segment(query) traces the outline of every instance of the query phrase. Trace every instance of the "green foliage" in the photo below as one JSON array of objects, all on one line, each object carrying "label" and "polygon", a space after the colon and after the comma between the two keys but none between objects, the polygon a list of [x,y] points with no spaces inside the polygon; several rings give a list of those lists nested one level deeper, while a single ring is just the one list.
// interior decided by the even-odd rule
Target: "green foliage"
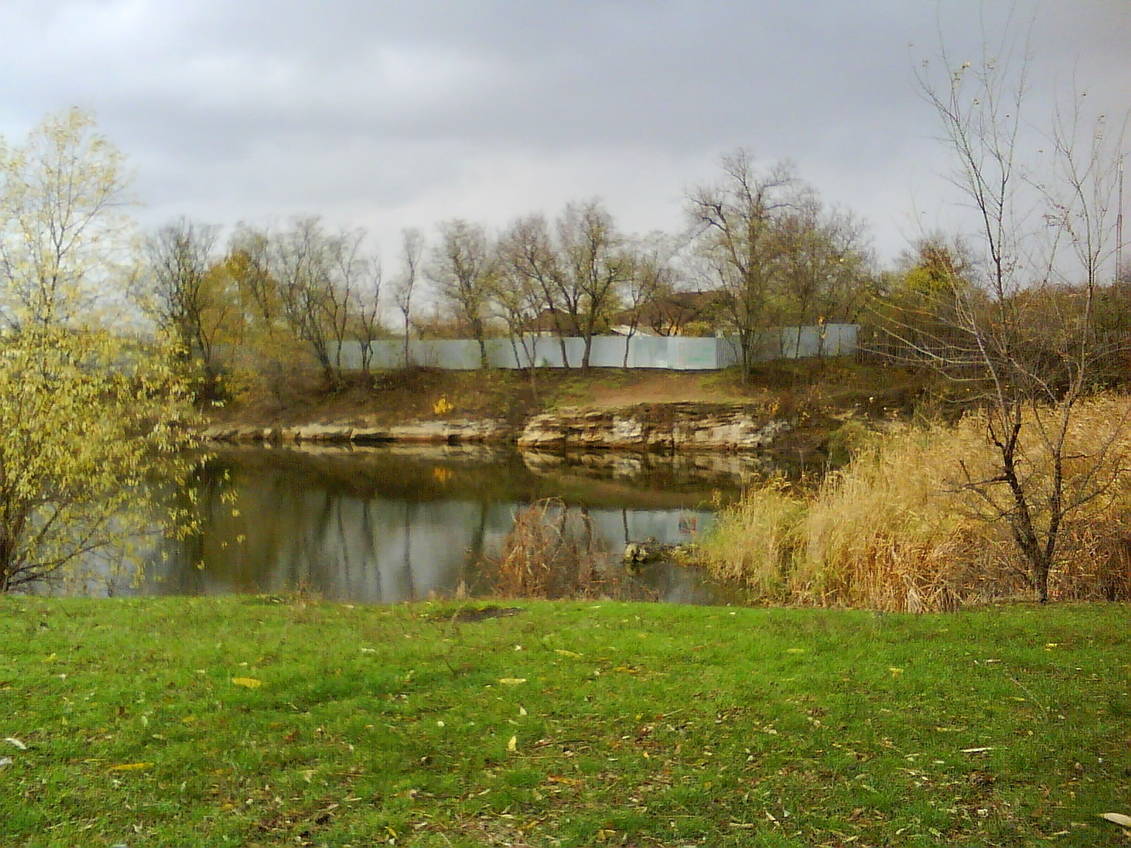
[{"label": "green foliage", "polygon": [[145,483],[154,460],[163,457],[174,479],[184,474],[184,461],[173,454],[188,441],[180,424],[186,399],[186,384],[155,355],[142,346],[125,348],[119,340],[102,331],[77,332],[48,326],[0,339],[0,592],[52,577],[82,578],[86,569],[99,567],[98,556],[118,552],[130,540],[159,526],[161,517]]},{"label": "green foliage", "polygon": [[827,454],[830,465],[835,468],[846,464],[861,450],[876,438],[876,433],[862,421],[851,418],[842,422],[836,429],[829,433],[827,441]]},{"label": "green foliage", "polygon": [[[150,507],[144,482],[157,457],[169,457],[188,440],[180,426],[187,385],[159,343],[133,343],[102,328],[99,320],[113,308],[120,328],[123,292],[134,260],[129,237],[133,225],[120,211],[125,186],[120,153],[95,130],[93,119],[77,109],[46,118],[19,147],[0,144],[0,315],[7,326],[0,330],[0,592],[53,577],[77,578],[84,569],[106,568],[97,558],[118,550],[139,532],[155,530],[162,523]],[[184,473],[183,461],[169,462],[174,479]]]}]

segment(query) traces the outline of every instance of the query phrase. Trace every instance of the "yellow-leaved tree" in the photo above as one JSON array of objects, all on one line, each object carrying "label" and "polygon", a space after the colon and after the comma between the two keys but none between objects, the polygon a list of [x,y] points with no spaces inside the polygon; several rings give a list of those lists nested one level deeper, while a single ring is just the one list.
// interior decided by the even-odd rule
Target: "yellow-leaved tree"
[{"label": "yellow-leaved tree", "polygon": [[[156,499],[153,475],[158,463],[170,470],[175,480],[187,472],[188,463],[177,459],[188,438],[183,418],[188,408],[185,381],[168,367],[169,357],[160,341],[122,332],[123,303],[134,261],[129,219],[122,212],[124,183],[121,154],[98,132],[88,114],[75,110],[46,119],[18,146],[0,141],[0,432],[0,592],[64,577],[96,564],[98,555],[120,550],[140,533],[156,531],[170,514]],[[118,326],[109,325],[110,314],[119,317]]]}]

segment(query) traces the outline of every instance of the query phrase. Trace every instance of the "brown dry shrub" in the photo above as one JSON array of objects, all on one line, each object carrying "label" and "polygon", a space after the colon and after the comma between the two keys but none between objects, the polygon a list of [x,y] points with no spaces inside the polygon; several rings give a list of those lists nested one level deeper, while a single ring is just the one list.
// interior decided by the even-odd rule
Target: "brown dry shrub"
[{"label": "brown dry shrub", "polygon": [[587,514],[569,510],[560,499],[548,498],[536,502],[517,511],[512,528],[505,539],[500,557],[493,565],[492,593],[500,597],[545,598],[591,598],[615,593],[620,584],[607,568],[610,555],[595,533]]}]

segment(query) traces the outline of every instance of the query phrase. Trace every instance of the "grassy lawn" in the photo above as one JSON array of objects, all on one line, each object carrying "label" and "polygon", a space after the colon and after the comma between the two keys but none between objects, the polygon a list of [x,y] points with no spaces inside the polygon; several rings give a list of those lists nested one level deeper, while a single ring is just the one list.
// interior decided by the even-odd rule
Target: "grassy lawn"
[{"label": "grassy lawn", "polygon": [[0,597],[0,759],[0,842],[4,846],[422,845],[999,846],[1131,844],[1118,827],[1097,818],[1104,811],[1131,813],[1128,606],[1007,607],[920,618],[859,612],[698,608],[600,603],[520,603],[516,614],[469,621],[455,604],[369,608],[264,598],[110,600],[47,600]]}]

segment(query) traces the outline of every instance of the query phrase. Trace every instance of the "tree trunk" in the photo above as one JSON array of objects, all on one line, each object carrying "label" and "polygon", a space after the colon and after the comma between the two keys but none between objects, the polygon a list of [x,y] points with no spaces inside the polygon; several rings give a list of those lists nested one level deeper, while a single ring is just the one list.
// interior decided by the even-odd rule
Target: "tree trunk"
[{"label": "tree trunk", "polygon": [[1049,598],[1048,586],[1050,567],[1051,563],[1047,559],[1042,556],[1039,561],[1034,567],[1034,573],[1033,578],[1039,602],[1043,604],[1048,602]]},{"label": "tree trunk", "polygon": [[553,317],[553,321],[559,344],[562,358],[562,364],[564,368],[570,368],[565,340],[564,332],[559,317],[559,311],[555,308],[551,307],[550,311]]}]

